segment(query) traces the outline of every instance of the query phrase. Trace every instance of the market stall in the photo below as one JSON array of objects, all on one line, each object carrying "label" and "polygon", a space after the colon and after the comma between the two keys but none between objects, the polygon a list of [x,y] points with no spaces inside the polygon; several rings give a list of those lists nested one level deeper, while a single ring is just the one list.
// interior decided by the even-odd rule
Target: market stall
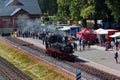
[{"label": "market stall", "polygon": [[109,42],[113,41],[112,40],[112,38],[108,36],[115,34],[113,33],[118,32],[118,30],[112,29],[104,29],[100,28],[94,31],[97,33],[97,37],[100,43],[101,42],[105,40],[107,40]]},{"label": "market stall", "polygon": [[83,29],[77,33],[77,37],[79,37],[81,35],[83,39],[87,40],[86,41],[90,40],[91,41],[96,40],[96,37],[97,35],[94,30],[86,28]]}]

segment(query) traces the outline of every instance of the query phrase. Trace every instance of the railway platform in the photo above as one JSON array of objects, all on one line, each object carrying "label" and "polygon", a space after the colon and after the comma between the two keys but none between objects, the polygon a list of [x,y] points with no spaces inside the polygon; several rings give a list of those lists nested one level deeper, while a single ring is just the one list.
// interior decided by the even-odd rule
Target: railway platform
[{"label": "railway platform", "polygon": [[[119,61],[118,65],[115,61],[114,56],[114,50],[111,49],[107,51],[105,51],[105,48],[100,46],[94,45],[92,45],[89,49],[86,45],[86,47],[84,51],[82,49],[80,52],[79,48],[80,49],[79,45],[77,48],[79,49],[76,51],[75,51],[74,55],[78,57],[77,58],[81,59],[82,61],[80,63],[84,64],[89,66],[100,70],[106,72],[110,74],[112,74],[116,76],[120,77],[120,52],[119,55],[118,61]],[[27,38],[17,37],[22,40],[30,43],[39,47],[41,47],[45,49],[45,45],[43,45],[41,40],[37,39],[29,38]]]}]

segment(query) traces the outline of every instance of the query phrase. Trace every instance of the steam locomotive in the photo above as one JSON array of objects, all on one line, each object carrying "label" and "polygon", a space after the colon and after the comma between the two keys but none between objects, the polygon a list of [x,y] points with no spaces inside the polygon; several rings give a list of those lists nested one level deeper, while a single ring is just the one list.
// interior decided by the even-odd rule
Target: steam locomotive
[{"label": "steam locomotive", "polygon": [[60,35],[55,34],[53,35],[47,35],[45,39],[46,51],[46,53],[54,57],[58,57],[63,59],[72,60],[74,59],[73,55],[74,51],[73,52],[73,47],[69,41],[67,40],[68,38],[67,37],[63,37]]}]

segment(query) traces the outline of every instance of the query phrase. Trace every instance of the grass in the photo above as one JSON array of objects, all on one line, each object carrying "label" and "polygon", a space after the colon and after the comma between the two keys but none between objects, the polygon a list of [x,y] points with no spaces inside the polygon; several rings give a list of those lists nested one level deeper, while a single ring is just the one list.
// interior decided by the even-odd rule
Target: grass
[{"label": "grass", "polygon": [[66,77],[63,75],[62,75],[54,70],[49,68],[50,67],[47,67],[43,65],[39,62],[35,60],[30,58],[22,52],[16,49],[10,47],[5,44],[0,42],[0,56],[5,58],[6,59],[21,70],[30,76],[35,80],[70,80],[70,79]]}]

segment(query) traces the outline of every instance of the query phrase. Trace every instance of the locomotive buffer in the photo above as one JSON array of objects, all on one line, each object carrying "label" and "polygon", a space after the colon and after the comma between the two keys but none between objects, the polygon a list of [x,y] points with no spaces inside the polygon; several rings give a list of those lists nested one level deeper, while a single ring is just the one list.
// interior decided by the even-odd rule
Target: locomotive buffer
[{"label": "locomotive buffer", "polygon": [[76,71],[76,80],[81,80],[81,71],[82,70],[78,69]]}]

